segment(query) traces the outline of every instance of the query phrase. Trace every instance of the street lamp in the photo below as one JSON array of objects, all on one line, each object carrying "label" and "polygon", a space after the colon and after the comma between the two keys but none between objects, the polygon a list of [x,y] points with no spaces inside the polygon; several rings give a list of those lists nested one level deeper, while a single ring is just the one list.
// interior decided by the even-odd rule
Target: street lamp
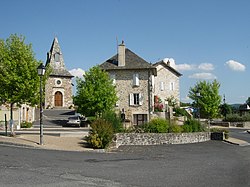
[{"label": "street lamp", "polygon": [[43,125],[42,121],[43,113],[42,101],[43,96],[42,81],[42,77],[44,76],[45,72],[45,65],[44,67],[43,63],[42,63],[38,66],[37,71],[40,78],[40,145],[43,145]]},{"label": "street lamp", "polygon": [[200,110],[199,103],[200,93],[199,90],[196,94],[197,98],[197,109],[198,109],[197,113],[199,122],[200,122]]}]

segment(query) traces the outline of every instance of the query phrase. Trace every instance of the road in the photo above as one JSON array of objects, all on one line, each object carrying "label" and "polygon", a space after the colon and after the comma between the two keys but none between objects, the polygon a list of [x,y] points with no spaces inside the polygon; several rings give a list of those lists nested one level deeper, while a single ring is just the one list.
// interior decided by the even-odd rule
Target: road
[{"label": "road", "polygon": [[[63,109],[64,110],[54,109],[45,109],[43,112],[43,124],[45,128],[59,128],[63,126],[64,125],[66,125],[68,117],[74,115],[75,113],[75,111],[73,110],[67,109],[69,110]],[[33,127],[38,128],[39,128],[40,123],[39,120],[38,120],[34,122]]]},{"label": "road", "polygon": [[218,141],[211,141],[207,142],[193,144],[150,146],[124,146],[120,148],[115,152],[111,153],[75,152],[69,152],[46,150],[1,146],[0,159],[0,186],[62,186],[86,186],[90,187],[99,186],[119,187],[128,186],[158,187],[167,186],[207,187],[211,186],[244,187],[250,186],[250,146],[244,146],[244,147],[233,145]]},{"label": "road", "polygon": [[246,142],[250,143],[250,132],[249,134],[246,130],[248,129],[236,128],[230,128],[229,131],[230,131],[229,136],[235,138],[246,141]]}]

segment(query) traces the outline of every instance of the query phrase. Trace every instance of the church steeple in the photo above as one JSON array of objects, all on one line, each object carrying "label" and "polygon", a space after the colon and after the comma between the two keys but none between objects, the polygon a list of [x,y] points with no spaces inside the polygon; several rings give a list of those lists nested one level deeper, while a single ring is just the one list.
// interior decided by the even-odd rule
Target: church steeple
[{"label": "church steeple", "polygon": [[46,66],[49,64],[52,69],[52,74],[50,75],[63,76],[67,76],[74,77],[66,70],[63,57],[59,43],[57,37],[55,37],[52,43],[51,49],[50,50],[47,54],[47,57]]}]

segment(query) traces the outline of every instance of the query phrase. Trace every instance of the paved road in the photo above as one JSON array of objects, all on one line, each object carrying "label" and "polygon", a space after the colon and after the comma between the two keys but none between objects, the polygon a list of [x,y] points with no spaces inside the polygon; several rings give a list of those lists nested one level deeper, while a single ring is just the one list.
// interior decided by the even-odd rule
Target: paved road
[{"label": "paved road", "polygon": [[229,136],[235,138],[246,141],[246,142],[250,143],[250,133],[246,132],[246,129],[238,128],[231,128],[229,129],[230,133]]},{"label": "paved road", "polygon": [[[74,115],[76,111],[67,109],[69,110],[63,109],[65,110],[53,109],[45,109],[43,113],[43,124],[45,128],[59,128],[66,124],[68,117]],[[39,128],[39,124],[40,124],[39,120],[38,120],[34,122],[33,126],[37,128]]]},{"label": "paved road", "polygon": [[1,151],[0,154],[0,186],[91,186],[117,186],[149,186],[161,186],[192,186],[207,187],[211,186],[244,187],[250,186],[250,146],[242,147],[225,143],[218,141],[211,141],[202,143],[179,145],[145,146],[123,146],[114,153],[66,152],[28,149],[13,147],[0,146]]}]

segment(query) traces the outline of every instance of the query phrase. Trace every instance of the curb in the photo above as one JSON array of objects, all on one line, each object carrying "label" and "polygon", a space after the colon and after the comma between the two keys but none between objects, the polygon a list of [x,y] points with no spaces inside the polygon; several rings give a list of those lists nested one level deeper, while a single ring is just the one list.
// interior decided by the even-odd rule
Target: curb
[{"label": "curb", "polygon": [[246,142],[247,143],[239,143],[231,141],[225,139],[224,141],[223,139],[224,142],[235,145],[242,146],[249,146],[250,144],[250,143]]},{"label": "curb", "polygon": [[0,141],[0,145],[10,146],[14,146],[26,148],[32,148],[39,149],[39,147],[34,146],[25,144],[17,143],[2,141]]}]

